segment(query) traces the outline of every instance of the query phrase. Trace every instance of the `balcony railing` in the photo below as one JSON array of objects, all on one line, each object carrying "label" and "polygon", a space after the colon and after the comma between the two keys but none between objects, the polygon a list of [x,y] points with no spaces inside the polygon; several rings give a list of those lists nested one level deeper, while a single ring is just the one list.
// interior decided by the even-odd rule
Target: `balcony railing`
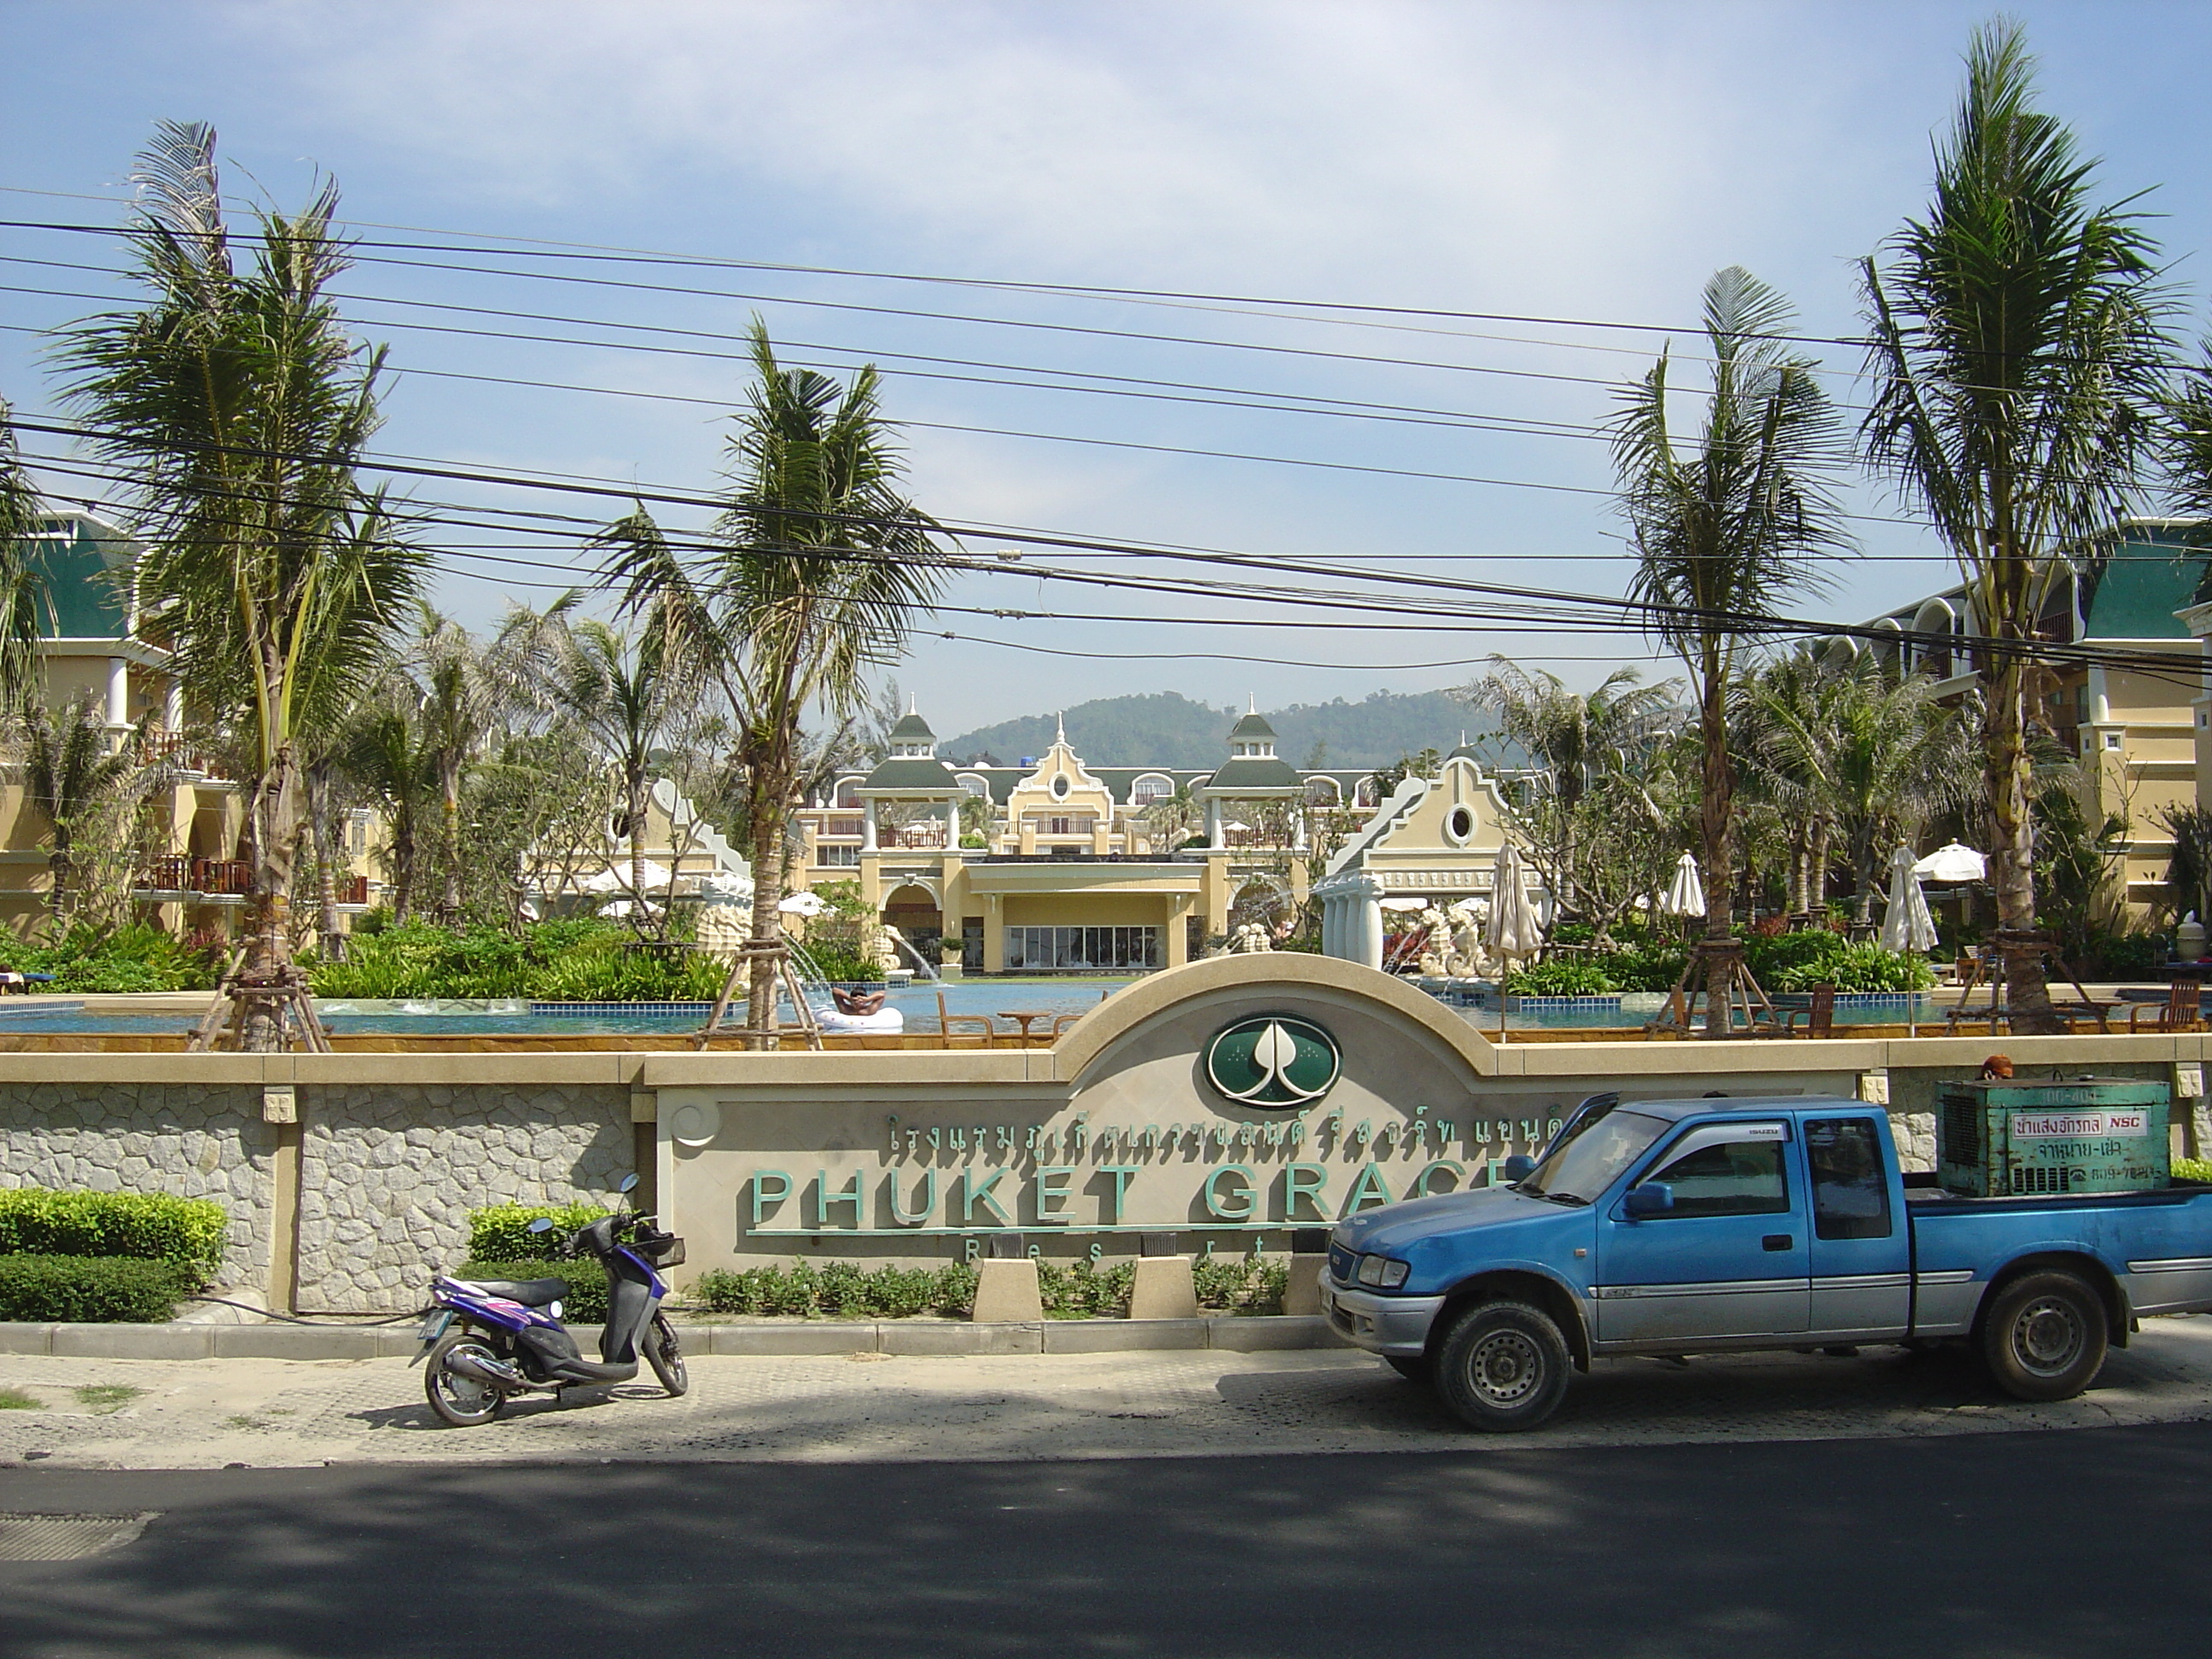
[{"label": "balcony railing", "polygon": [[945,826],[940,822],[909,824],[887,833],[881,844],[902,849],[943,848],[946,844]]},{"label": "balcony railing", "polygon": [[205,752],[188,744],[182,733],[155,730],[146,732],[142,741],[141,753],[147,765],[177,773],[217,778],[225,776],[222,764]]},{"label": "balcony railing", "polygon": [[239,897],[251,893],[252,886],[252,866],[250,860],[211,859],[175,855],[149,860],[143,870],[140,890]]}]

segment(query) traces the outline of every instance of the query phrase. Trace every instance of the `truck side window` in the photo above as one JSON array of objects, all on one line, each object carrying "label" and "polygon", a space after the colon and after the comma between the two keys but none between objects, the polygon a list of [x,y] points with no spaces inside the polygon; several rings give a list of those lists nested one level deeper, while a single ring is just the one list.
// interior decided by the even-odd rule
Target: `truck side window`
[{"label": "truck side window", "polygon": [[1788,1212],[1790,1208],[1784,1166],[1784,1144],[1775,1125],[1748,1124],[1730,1127],[1740,1130],[1743,1138],[1713,1140],[1709,1132],[1693,1137],[1699,1144],[1662,1165],[1644,1180],[1671,1186],[1674,1206],[1662,1218]]},{"label": "truck side window", "polygon": [[1887,1182],[1875,1124],[1869,1118],[1808,1120],[1804,1126],[1806,1148],[1811,1173],[1816,1238],[1829,1240],[1874,1239],[1890,1237],[1893,1230]]}]

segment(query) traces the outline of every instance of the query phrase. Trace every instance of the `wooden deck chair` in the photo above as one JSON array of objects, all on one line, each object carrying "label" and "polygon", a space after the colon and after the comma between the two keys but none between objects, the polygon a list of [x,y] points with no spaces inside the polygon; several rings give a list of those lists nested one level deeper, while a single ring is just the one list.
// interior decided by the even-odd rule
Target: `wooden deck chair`
[{"label": "wooden deck chair", "polygon": [[2208,1028],[2202,1012],[2202,981],[2195,979],[2178,979],[2170,985],[2167,999],[2162,1003],[2140,1004],[2130,1009],[2128,1027],[2130,1033],[2138,1033],[2143,1029],[2140,1024],[2142,1014],[2148,1013],[2154,1017],[2153,1030],[2164,1033],[2203,1031]]},{"label": "wooden deck chair", "polygon": [[[1822,983],[1814,988],[1808,1007],[1790,1009],[1784,1012],[1783,1027],[1785,1035],[1792,1037],[1801,1036],[1811,1038],[1827,1038],[1832,1036],[1836,988],[1832,983]],[[1801,1018],[1806,1024],[1802,1032],[1798,1028]]]}]

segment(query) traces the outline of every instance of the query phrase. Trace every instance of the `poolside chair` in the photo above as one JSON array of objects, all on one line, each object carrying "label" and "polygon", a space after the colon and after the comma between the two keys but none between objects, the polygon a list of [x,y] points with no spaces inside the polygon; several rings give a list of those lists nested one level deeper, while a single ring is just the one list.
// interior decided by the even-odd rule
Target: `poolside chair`
[{"label": "poolside chair", "polygon": [[[1810,1038],[1826,1038],[1832,1036],[1836,988],[1832,983],[1823,983],[1814,987],[1809,1005],[1804,1007],[1793,1007],[1784,1011],[1782,1030],[1784,1036],[1792,1037],[1802,1036]],[[1804,1022],[1804,1030],[1798,1030],[1801,1019]]]},{"label": "poolside chair", "polygon": [[2202,981],[2195,979],[2178,979],[2170,985],[2167,998],[2163,1003],[2140,1004],[2130,1010],[2128,1029],[2131,1034],[2143,1030],[2140,1022],[2145,1012],[2153,1016],[2153,1031],[2166,1033],[2204,1031],[2208,1027],[2202,1012]]}]

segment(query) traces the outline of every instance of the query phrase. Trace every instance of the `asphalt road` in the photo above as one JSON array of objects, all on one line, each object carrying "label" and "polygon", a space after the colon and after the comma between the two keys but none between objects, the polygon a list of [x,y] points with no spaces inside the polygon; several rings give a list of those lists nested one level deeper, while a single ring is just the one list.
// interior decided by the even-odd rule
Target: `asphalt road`
[{"label": "asphalt road", "polygon": [[1851,1656],[1906,1652],[2010,1658],[2199,1653],[2212,1623],[2212,1425],[2176,1425],[1897,1441],[1583,1448],[1485,1443],[1463,1454],[962,1464],[600,1466],[139,1472],[0,1471],[0,1511],[162,1511],[134,1544],[76,1563],[0,1563],[0,1651],[7,1659],[519,1654],[991,1659],[999,1655],[1247,1659],[1378,1655]]}]

